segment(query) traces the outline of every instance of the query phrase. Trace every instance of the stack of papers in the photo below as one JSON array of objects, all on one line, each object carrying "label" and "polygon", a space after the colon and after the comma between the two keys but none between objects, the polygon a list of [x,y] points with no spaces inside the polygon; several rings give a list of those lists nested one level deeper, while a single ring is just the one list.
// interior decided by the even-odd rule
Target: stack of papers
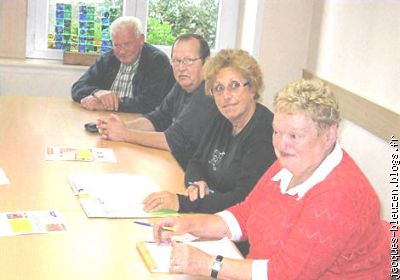
[{"label": "stack of papers", "polygon": [[175,211],[167,210],[149,213],[143,211],[143,206],[142,202],[145,197],[151,193],[161,191],[158,187],[149,177],[117,173],[112,174],[106,173],[81,173],[79,174],[73,174],[69,175],[68,179],[74,193],[78,197],[82,207],[88,217],[126,218],[142,218],[157,217],[169,215],[177,215]]}]

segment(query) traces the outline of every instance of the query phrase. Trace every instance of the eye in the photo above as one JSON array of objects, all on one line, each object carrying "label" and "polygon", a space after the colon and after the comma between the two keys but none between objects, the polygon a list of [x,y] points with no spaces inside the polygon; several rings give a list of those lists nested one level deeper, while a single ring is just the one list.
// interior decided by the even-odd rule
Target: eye
[{"label": "eye", "polygon": [[289,134],[289,137],[294,140],[298,139],[298,135],[296,134]]},{"label": "eye", "polygon": [[230,84],[230,88],[232,89],[236,89],[240,87],[241,85],[241,83],[237,81],[232,81]]},{"label": "eye", "polygon": [[221,84],[217,84],[219,85],[215,85],[213,91],[217,93],[220,93],[224,91],[224,86]]}]

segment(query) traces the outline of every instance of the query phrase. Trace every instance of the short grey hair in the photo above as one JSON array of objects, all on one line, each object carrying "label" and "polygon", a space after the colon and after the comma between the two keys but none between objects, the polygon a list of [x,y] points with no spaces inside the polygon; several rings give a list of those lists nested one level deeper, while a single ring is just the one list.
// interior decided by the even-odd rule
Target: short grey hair
[{"label": "short grey hair", "polygon": [[136,38],[143,34],[143,29],[142,22],[138,18],[131,16],[122,16],[113,21],[110,27],[111,34],[113,34],[121,30],[126,28],[134,30],[136,34]]}]

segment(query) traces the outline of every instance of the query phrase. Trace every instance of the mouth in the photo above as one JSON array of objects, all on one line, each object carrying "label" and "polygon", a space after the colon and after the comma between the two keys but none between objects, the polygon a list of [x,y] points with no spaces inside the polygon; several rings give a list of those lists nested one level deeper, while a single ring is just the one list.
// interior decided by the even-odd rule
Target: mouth
[{"label": "mouth", "polygon": [[292,154],[281,151],[279,151],[279,154],[281,158],[287,158],[294,157],[294,155]]},{"label": "mouth", "polygon": [[238,104],[234,103],[232,104],[225,104],[221,107],[224,108],[222,109],[229,108],[233,107],[237,105]]}]

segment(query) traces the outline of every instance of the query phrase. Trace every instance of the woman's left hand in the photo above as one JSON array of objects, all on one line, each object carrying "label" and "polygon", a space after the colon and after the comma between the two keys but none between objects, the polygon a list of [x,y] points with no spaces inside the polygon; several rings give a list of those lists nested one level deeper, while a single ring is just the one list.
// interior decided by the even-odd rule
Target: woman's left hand
[{"label": "woman's left hand", "polygon": [[185,196],[188,196],[191,202],[192,202],[198,199],[199,198],[203,198],[207,195],[209,194],[208,187],[207,183],[206,182],[202,180],[203,181],[198,181],[194,182],[190,185],[189,185],[185,191]]},{"label": "woman's left hand", "polygon": [[189,245],[174,242],[173,240],[172,245],[172,250],[170,260],[170,266],[171,264],[170,272],[177,273],[182,273],[192,275],[200,275],[209,276],[211,271],[211,266],[213,262],[213,257],[207,254],[199,249]]},{"label": "woman's left hand", "polygon": [[143,210],[147,212],[158,211],[164,209],[170,209],[178,211],[179,209],[179,202],[178,197],[176,194],[166,191],[162,191],[160,192],[156,192],[151,194],[144,199],[143,202],[144,205]]}]

